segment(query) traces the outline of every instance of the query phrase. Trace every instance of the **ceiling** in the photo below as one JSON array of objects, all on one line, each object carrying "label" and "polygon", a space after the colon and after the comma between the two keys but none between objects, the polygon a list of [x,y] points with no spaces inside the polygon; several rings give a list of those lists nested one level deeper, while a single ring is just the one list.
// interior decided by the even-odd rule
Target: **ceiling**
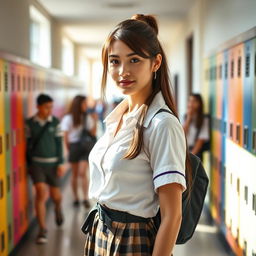
[{"label": "ceiling", "polygon": [[62,23],[65,34],[77,43],[91,49],[100,48],[109,32],[111,31],[116,24],[125,19],[130,18],[133,14],[137,13],[152,14],[156,16],[159,22],[159,38],[164,43],[171,39],[179,22],[186,17],[186,15],[196,0],[39,0],[39,1],[49,13],[52,16]]}]

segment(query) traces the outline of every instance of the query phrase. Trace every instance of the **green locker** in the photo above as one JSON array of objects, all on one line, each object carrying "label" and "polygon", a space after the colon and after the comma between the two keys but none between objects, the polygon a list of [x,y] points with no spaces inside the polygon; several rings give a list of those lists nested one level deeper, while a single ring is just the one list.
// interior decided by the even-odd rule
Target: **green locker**
[{"label": "green locker", "polygon": [[5,126],[5,164],[6,174],[7,188],[6,186],[7,192],[7,207],[8,235],[8,251],[10,254],[10,252],[13,248],[13,222],[12,201],[11,168],[11,145],[10,112],[10,77],[9,64],[8,62],[4,62],[4,102],[5,118],[4,122]]}]

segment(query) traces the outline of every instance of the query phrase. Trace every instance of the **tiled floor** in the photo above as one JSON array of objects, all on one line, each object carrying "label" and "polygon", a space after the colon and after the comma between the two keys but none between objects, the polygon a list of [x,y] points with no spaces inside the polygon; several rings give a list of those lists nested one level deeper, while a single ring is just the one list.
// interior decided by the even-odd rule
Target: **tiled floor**
[{"label": "tiled floor", "polygon": [[[65,224],[60,228],[56,227],[52,207],[50,206],[47,218],[48,228],[48,243],[44,245],[35,245],[35,238],[37,234],[37,228],[32,228],[31,232],[26,236],[26,240],[22,242],[15,254],[15,256],[83,256],[83,248],[84,238],[82,232],[80,231],[80,227],[87,212],[81,207],[77,209],[72,207],[72,196],[70,188],[68,184],[64,189],[63,193],[64,201],[63,207],[65,210]],[[227,256],[232,254],[226,251],[220,240],[216,234],[216,228],[208,225],[205,216],[203,216],[198,227],[198,229],[191,240],[184,245],[175,246],[174,256]]]}]

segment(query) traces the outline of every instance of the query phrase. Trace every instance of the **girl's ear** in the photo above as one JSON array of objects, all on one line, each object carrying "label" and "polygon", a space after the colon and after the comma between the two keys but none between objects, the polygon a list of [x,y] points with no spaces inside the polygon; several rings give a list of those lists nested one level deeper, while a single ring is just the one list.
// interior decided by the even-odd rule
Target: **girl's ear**
[{"label": "girl's ear", "polygon": [[157,54],[154,60],[153,65],[153,72],[155,72],[160,68],[162,61],[162,55],[161,54]]}]

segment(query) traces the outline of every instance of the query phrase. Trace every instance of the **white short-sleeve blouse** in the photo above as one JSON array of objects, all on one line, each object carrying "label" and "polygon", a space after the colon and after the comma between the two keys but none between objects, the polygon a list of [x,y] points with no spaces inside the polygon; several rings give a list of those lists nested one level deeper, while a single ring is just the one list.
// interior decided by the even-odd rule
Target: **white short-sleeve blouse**
[{"label": "white short-sleeve blouse", "polygon": [[[77,126],[79,127],[74,127],[73,124],[73,119],[71,115],[69,114],[68,114],[64,116],[61,122],[61,130],[65,132],[68,132],[68,139],[69,143],[75,143],[79,141],[83,127],[82,125]],[[85,123],[85,126],[89,131],[93,129],[94,125],[94,121],[92,117],[88,114],[87,115]]]},{"label": "white short-sleeve blouse", "polygon": [[132,214],[146,218],[155,216],[159,208],[159,204],[157,190],[160,186],[171,183],[178,183],[182,185],[183,191],[186,189],[185,170],[186,146],[184,131],[180,123],[176,117],[170,113],[162,112],[153,117],[161,109],[168,109],[168,108],[160,91],[155,97],[147,112],[144,122],[144,146],[140,153],[136,158],[129,160],[123,158],[130,145],[132,139],[134,127],[143,108],[143,106],[129,114],[124,121],[122,126],[114,138],[114,133],[121,117],[128,105],[127,99],[120,103],[108,116],[105,120],[106,124],[106,132],[98,141],[89,156],[90,176],[89,197],[110,208],[131,213]]}]

